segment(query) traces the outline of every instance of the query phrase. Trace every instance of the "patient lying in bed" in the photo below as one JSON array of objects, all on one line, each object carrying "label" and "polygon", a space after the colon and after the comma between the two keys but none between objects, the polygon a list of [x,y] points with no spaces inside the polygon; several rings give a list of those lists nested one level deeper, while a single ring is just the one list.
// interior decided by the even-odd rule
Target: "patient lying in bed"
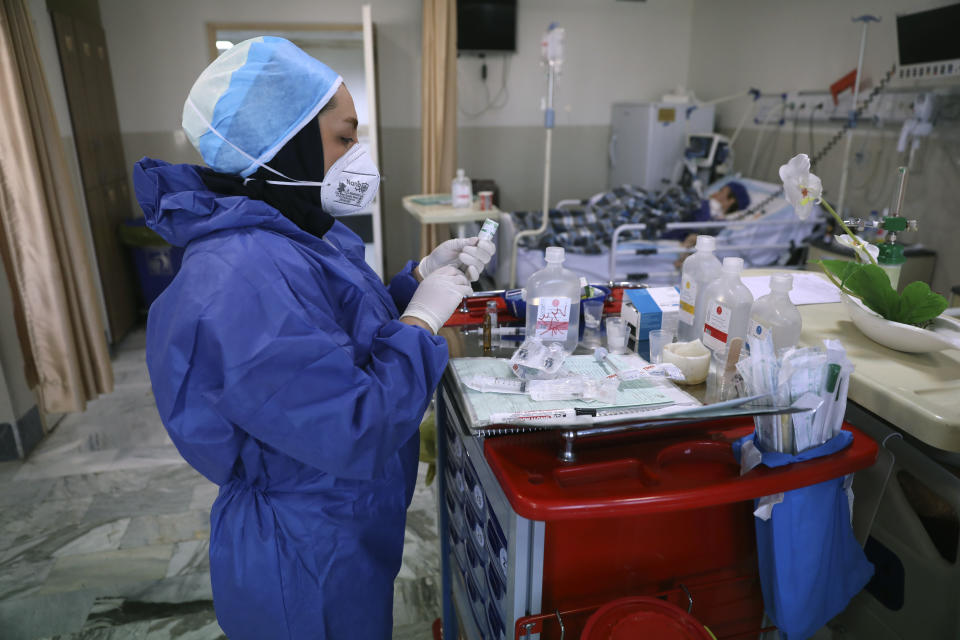
[{"label": "patient lying in bed", "polygon": [[[666,231],[665,226],[672,222],[692,222],[736,219],[745,214],[751,200],[746,189],[740,182],[729,182],[704,200],[693,187],[674,186],[664,191],[652,193],[627,185],[599,194],[581,202],[581,208],[550,211],[550,223],[545,233],[537,238],[524,240],[520,245],[526,248],[542,249],[548,246],[563,246],[568,253],[600,254],[609,247],[614,230],[620,225],[644,223],[647,229],[621,234],[623,239],[670,239],[683,240],[690,234],[688,230]],[[540,211],[526,212],[513,212],[518,230],[537,228],[540,224],[541,215]]]},{"label": "patient lying in bed", "polygon": [[[702,201],[700,209],[695,212],[689,222],[702,222],[740,219],[747,215],[751,200],[748,191],[742,183],[732,180]],[[669,230],[660,235],[661,239],[682,239],[685,246],[694,247],[696,234],[686,230]],[[704,229],[702,233],[715,235],[720,229]]]},{"label": "patient lying in bed", "polygon": [[[622,188],[580,201],[573,210],[552,210],[548,230],[534,244],[520,243],[524,247],[517,253],[516,282],[523,283],[530,274],[543,267],[543,247],[563,242],[568,254],[565,265],[595,282],[628,278],[656,285],[676,284],[678,277],[674,264],[678,256],[683,254],[681,240],[660,240],[664,224],[675,221],[696,222],[696,212],[702,210],[704,201],[696,191],[677,188],[651,195],[636,189]],[[800,248],[821,217],[815,215],[804,223],[797,219],[790,204],[781,196],[780,184],[729,175],[709,186],[706,194],[724,191],[719,198],[708,198],[707,208],[713,200],[725,204],[722,220],[764,223],[725,228],[717,234],[717,255],[742,257],[749,266],[781,265],[794,256],[792,246]],[[498,239],[500,246],[497,255],[498,265],[494,270],[498,286],[509,286],[513,269],[511,258],[516,231],[538,227],[540,220],[540,212],[502,215]],[[649,228],[644,231],[622,232],[619,238],[619,257],[611,260],[610,247],[613,230],[626,221],[645,222]],[[731,193],[723,188],[733,181],[745,186],[748,192],[746,209],[731,209],[730,197],[736,198],[736,186]],[[630,274],[647,274],[640,279]]]}]

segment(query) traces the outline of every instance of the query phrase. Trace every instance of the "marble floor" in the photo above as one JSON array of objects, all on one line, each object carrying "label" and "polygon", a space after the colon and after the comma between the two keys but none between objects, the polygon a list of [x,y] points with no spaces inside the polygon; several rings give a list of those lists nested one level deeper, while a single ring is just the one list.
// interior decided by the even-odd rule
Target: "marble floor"
[{"label": "marble floor", "polygon": [[[211,640],[225,637],[217,623],[212,605],[208,564],[209,509],[218,489],[182,461],[163,428],[156,411],[145,365],[144,336],[140,331],[127,338],[114,355],[115,391],[91,403],[85,413],[66,416],[25,461],[0,463],[0,636],[5,640],[169,640]],[[426,466],[422,464],[416,492],[408,514],[403,564],[395,584],[393,639],[429,639],[432,621],[438,617],[439,556],[434,486],[424,486]]]}]

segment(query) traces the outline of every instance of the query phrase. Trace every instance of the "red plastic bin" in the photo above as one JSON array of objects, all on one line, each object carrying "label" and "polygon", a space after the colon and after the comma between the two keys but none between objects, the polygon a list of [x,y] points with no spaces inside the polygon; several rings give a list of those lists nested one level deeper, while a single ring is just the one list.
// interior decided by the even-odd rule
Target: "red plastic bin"
[{"label": "red plastic bin", "polygon": [[[877,443],[848,424],[844,426],[854,434],[853,443],[843,451],[821,458],[776,469],[758,467],[741,477],[730,443],[753,431],[750,417],[577,442],[577,463],[562,463],[557,455],[563,445],[557,431],[488,438],[484,443],[484,456],[514,511],[525,518],[545,522],[542,600],[541,611],[578,612],[565,619],[566,637],[578,637],[588,616],[600,606],[623,597],[671,593],[681,595],[667,599],[686,609],[685,588],[694,600],[692,615],[709,627],[718,638],[744,637],[761,629],[763,606],[757,568],[752,499],[837,478],[872,465],[877,456]],[[541,638],[559,638],[558,626],[544,623]]]}]

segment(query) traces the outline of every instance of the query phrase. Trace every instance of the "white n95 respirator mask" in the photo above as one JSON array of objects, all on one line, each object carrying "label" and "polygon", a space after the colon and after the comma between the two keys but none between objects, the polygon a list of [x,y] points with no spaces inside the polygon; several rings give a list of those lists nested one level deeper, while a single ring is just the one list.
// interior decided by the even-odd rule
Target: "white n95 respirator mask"
[{"label": "white n95 respirator mask", "polygon": [[375,196],[379,187],[380,175],[366,148],[356,144],[331,166],[322,182],[321,193],[321,203],[324,210],[334,216],[358,212],[367,208]]},{"label": "white n95 respirator mask", "polygon": [[355,144],[332,165],[321,182],[293,180],[266,165],[259,165],[270,171],[287,179],[287,181],[278,181],[266,180],[268,184],[288,186],[308,186],[321,188],[321,205],[324,211],[334,216],[356,213],[365,210],[370,204],[378,191],[380,175],[367,150],[359,144]]},{"label": "white n95 respirator mask", "polygon": [[709,212],[711,219],[722,219],[724,216],[724,212],[722,204],[717,200],[713,198],[708,198]]}]

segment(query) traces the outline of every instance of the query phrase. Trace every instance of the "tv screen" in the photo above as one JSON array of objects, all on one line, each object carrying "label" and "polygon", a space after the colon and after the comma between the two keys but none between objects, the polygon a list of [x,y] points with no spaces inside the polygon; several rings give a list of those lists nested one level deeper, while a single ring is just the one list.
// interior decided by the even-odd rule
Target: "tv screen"
[{"label": "tv screen", "polygon": [[474,51],[478,52],[493,51],[516,51],[516,14],[517,0],[457,0],[457,47],[459,51]]},{"label": "tv screen", "polygon": [[898,16],[897,21],[897,30],[900,64],[905,65],[936,62],[960,58],[960,36],[957,31],[960,26],[960,2],[936,9]]}]

